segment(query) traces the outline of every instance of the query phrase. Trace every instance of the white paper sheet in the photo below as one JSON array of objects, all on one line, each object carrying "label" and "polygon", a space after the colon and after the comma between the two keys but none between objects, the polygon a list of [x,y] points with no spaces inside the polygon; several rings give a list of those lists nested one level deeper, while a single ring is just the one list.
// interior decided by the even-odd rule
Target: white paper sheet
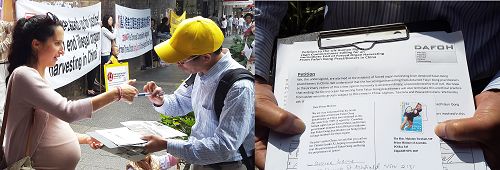
[{"label": "white paper sheet", "polygon": [[96,130],[96,134],[97,133],[103,136],[114,143],[119,146],[124,146],[138,144],[144,143],[147,142],[141,139],[142,135],[131,130],[125,127],[121,127],[123,128],[108,129],[102,130]]},{"label": "white paper sheet", "polygon": [[[433,133],[437,123],[450,119],[469,117],[474,114],[474,106],[466,60],[463,39],[461,32],[448,33],[440,32],[410,34],[410,40],[378,44],[369,50],[359,50],[355,48],[346,48],[319,50],[316,41],[298,42],[291,44],[278,44],[275,90],[275,94],[280,106],[299,116],[306,123],[306,130],[302,135],[288,136],[271,133],[266,158],[266,169],[344,170],[355,169],[429,169],[478,170],[487,169],[481,149],[473,144],[443,142]],[[413,117],[412,127],[408,121],[402,124]]]},{"label": "white paper sheet", "polygon": [[170,127],[164,125],[159,122],[155,121],[129,121],[125,122],[121,122],[121,124],[133,131],[142,135],[157,135],[162,137],[166,139],[169,138],[187,136],[187,135],[181,132]]}]

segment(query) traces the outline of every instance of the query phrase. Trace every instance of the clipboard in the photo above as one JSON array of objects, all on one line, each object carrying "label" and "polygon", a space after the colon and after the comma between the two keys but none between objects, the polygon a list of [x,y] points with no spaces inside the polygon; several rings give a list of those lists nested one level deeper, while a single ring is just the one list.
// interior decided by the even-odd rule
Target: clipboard
[{"label": "clipboard", "polygon": [[[448,22],[443,20],[434,20],[430,21],[425,21],[409,23],[398,23],[361,27],[315,32],[277,39],[277,44],[293,44],[294,42],[317,41],[319,49],[329,49],[349,47],[354,47],[363,50],[368,50],[372,48],[377,44],[394,42],[408,40],[410,37],[410,32],[422,32],[439,31],[452,32],[451,28]],[[277,50],[274,50],[274,54],[271,63],[271,72],[269,82],[274,88],[276,68]],[[354,37],[361,39],[354,41],[337,41],[344,39],[352,39]]]},{"label": "clipboard", "polygon": [[[387,44],[386,49],[391,50],[390,48],[387,48],[390,45],[395,45],[399,47],[399,48],[404,45],[413,45],[415,39],[416,43],[420,43],[420,40],[415,38],[420,35],[416,34],[411,34],[414,38],[412,39],[409,37],[411,29],[408,28],[408,24],[403,24],[400,23],[396,24],[392,24],[376,26],[337,30],[317,32],[301,35],[280,39],[278,39],[278,44],[277,48],[284,47],[283,51],[279,51],[280,57],[277,61],[274,57],[274,61],[282,64],[283,68],[289,66],[283,61],[291,61],[284,59],[290,55],[297,58],[292,58],[294,62],[298,62],[298,58],[301,56],[301,52],[308,52],[310,51],[318,53],[323,53],[317,49],[328,49],[341,48],[346,47],[357,48],[357,50],[368,50],[372,49],[376,45],[382,43],[395,42],[409,40],[406,42],[401,42],[401,44],[396,43],[392,44]],[[290,72],[285,69],[281,70],[279,66],[276,73],[276,64],[272,64],[272,76],[269,80],[273,81],[272,83],[274,88],[275,75],[273,74],[278,74],[280,79],[276,81],[278,87],[276,91],[279,95],[275,97],[279,104],[280,101],[286,103],[291,100],[281,96],[300,94],[293,90],[289,93],[287,89],[295,89],[295,85],[299,86],[298,82],[299,82],[310,81],[305,78],[299,78],[302,79],[298,81],[299,77],[315,77],[314,73],[320,72],[318,70],[322,69],[322,70],[330,68],[330,65],[320,63],[322,60],[314,60],[315,64],[321,65],[320,68],[316,68],[316,65],[309,65],[309,67],[301,67],[295,63],[290,68],[294,67],[294,72]],[[274,156],[280,158],[272,161],[277,161],[286,160],[288,164],[283,164],[283,163],[277,166],[282,168],[282,165],[286,165],[287,167],[292,164],[298,162],[299,158],[293,151],[300,149],[295,143],[301,143],[297,141],[301,139],[293,138],[286,138],[286,143],[281,143],[281,140],[276,140],[267,147],[275,150],[272,150],[268,150],[268,155],[270,151],[273,153],[277,153],[276,150],[281,150],[284,154],[275,154]],[[311,123],[309,121],[314,121],[310,118],[313,118],[311,112],[307,112],[299,109],[305,108],[309,109],[315,106],[325,105],[327,101],[314,100],[313,102],[306,103],[310,105],[297,106],[293,107],[292,108],[291,112],[295,112],[299,113],[299,116],[303,116],[307,118],[305,123]],[[440,154],[449,157],[446,155],[463,155],[456,157],[459,161],[456,163],[461,163],[460,161],[464,160],[464,154],[460,152],[456,152],[455,146],[451,147],[453,146],[441,142],[440,144],[441,148],[445,148],[446,152],[441,151]],[[468,163],[472,163],[477,164],[481,167],[486,165],[482,157],[482,151],[477,147],[471,147],[467,146],[471,152],[464,153],[470,155],[479,155],[477,160],[483,160],[483,161],[462,161]],[[356,36],[361,34],[360,39],[356,39],[350,42],[342,41],[343,43],[329,43],[326,41],[339,40],[334,38],[346,36],[351,36],[350,39],[352,39],[352,36]],[[461,42],[459,43],[461,48],[462,52],[460,52],[461,56],[461,64],[466,64],[465,55],[465,48],[463,42],[463,37],[460,36]],[[319,73],[318,79],[311,80],[312,84],[315,82],[322,82],[321,78],[325,78],[328,74],[330,79],[335,73],[331,72],[327,74]],[[384,59],[387,61],[396,60],[400,59],[397,52],[393,52],[392,55],[387,55],[393,58],[388,58],[380,57],[381,60]],[[298,98],[291,97],[293,101],[288,103],[296,103],[303,104],[304,102],[303,98],[309,97],[304,95],[300,97],[302,98],[296,97]],[[301,163],[302,167],[307,166],[320,166],[323,164],[317,164],[313,162],[317,160],[307,159],[313,164],[302,164]],[[445,30],[436,29],[431,29],[427,30],[421,30],[417,32],[442,31],[439,33],[449,32]],[[290,46],[279,46],[282,44],[291,44],[297,42],[302,42],[307,41],[302,47],[301,43]],[[308,152],[307,143],[313,140],[306,140],[305,147],[301,147],[301,152]],[[294,79],[297,78],[296,82],[292,81],[293,86],[289,87],[288,84],[288,79]],[[470,104],[474,102],[470,100],[468,102],[469,104],[466,110],[470,110],[475,108]],[[362,71],[358,71],[362,73],[353,75],[369,75],[366,69]],[[338,77],[346,76],[345,72],[340,72]],[[437,38],[432,36],[434,34],[422,34],[428,37]],[[366,35],[374,35],[382,38],[377,39]],[[344,63],[335,63],[335,66],[340,66]],[[295,75],[287,78],[281,76],[289,76],[286,74]],[[355,61],[350,61],[346,64],[350,64],[356,63]],[[300,48],[296,51],[289,51],[295,48]],[[444,162],[437,165],[443,165],[450,162]],[[340,67],[340,69],[344,69],[350,66],[346,65],[346,67]],[[301,72],[303,74],[307,73],[307,76],[301,76]],[[269,141],[273,141],[272,136],[270,136]],[[328,85],[321,84],[319,85],[327,86],[331,84],[325,83]],[[378,107],[383,109],[384,112],[386,107]],[[469,80],[469,78],[461,78],[464,80]],[[466,67],[466,65],[459,66],[462,68]],[[385,33],[390,33],[392,30],[393,35]],[[288,104],[280,105],[287,107]],[[309,61],[311,60],[304,60],[304,63]],[[313,93],[323,93],[322,91]],[[316,45],[314,41],[317,41],[317,48]],[[363,43],[368,45],[361,46]],[[289,52],[282,53],[284,50]],[[379,69],[382,67],[373,67]],[[307,138],[309,134],[305,133],[307,134],[305,138]],[[470,158],[474,160],[475,156]],[[332,89],[337,87],[331,86]],[[384,37],[384,35],[388,35],[388,37]],[[332,91],[324,93],[332,93]],[[375,47],[374,51],[378,50]],[[306,86],[304,82],[304,84],[299,84]],[[310,69],[314,71],[306,70]],[[433,103],[432,101],[427,103]],[[331,102],[326,104],[332,104]],[[375,103],[374,105],[374,111],[375,109]],[[303,115],[305,115],[311,116],[309,117]],[[301,136],[297,138],[303,138]],[[348,108],[346,107],[340,107],[343,108]],[[471,99],[473,97],[468,97]],[[462,146],[457,146],[458,148]],[[299,88],[296,90],[299,91]],[[372,112],[375,114],[375,111]],[[324,163],[328,164],[329,162]],[[363,63],[367,65],[369,64]],[[312,74],[312,76],[308,75]],[[315,90],[317,89],[311,88]],[[312,103],[316,105],[310,104]],[[399,60],[402,61],[403,59]],[[432,150],[435,151],[436,149]],[[376,157],[375,160],[376,163]]]}]

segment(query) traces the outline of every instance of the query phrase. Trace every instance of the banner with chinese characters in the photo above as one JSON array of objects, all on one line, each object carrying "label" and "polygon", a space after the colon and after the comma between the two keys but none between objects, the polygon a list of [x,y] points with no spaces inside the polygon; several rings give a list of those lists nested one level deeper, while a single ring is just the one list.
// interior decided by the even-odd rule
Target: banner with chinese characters
[{"label": "banner with chinese characters", "polygon": [[132,58],[137,57],[151,50],[153,46],[152,44],[151,21],[151,14],[150,9],[133,9],[125,7],[119,5],[115,5],[116,14],[116,18],[117,24],[115,29],[117,37],[116,40],[119,50],[120,55],[118,57],[119,60],[123,60]]}]

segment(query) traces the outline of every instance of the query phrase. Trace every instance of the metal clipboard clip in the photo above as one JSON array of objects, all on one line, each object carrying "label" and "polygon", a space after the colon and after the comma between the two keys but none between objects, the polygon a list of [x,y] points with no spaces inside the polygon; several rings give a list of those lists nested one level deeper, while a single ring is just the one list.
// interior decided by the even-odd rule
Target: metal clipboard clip
[{"label": "metal clipboard clip", "polygon": [[[277,44],[292,44],[296,42],[317,41],[319,49],[330,49],[348,47],[354,47],[361,50],[368,50],[373,48],[375,44],[408,40],[409,38],[409,30],[405,24],[401,23],[393,23],[395,24],[380,25],[336,30],[315,32],[293,36],[284,38],[280,38],[277,40]],[[276,64],[271,64],[272,69],[269,78],[270,84],[274,84],[274,79],[276,71]],[[271,62],[274,63],[278,60],[276,53],[273,57]]]},{"label": "metal clipboard clip", "polygon": [[374,26],[353,28],[336,30],[326,31],[321,31],[317,37],[317,40],[319,49],[328,49],[348,47],[355,47],[361,50],[368,50],[374,47],[375,44],[392,42],[405,40],[409,40],[409,31],[406,25],[401,23],[396,23],[394,24],[380,25]]}]

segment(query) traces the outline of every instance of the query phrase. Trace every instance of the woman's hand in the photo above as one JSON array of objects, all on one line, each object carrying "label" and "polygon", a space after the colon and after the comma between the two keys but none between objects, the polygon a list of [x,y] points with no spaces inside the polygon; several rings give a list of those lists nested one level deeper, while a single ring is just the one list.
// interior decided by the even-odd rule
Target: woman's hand
[{"label": "woman's hand", "polygon": [[84,134],[77,134],[78,138],[80,144],[88,144],[91,148],[95,150],[95,149],[99,149],[103,147],[103,144],[94,138],[93,138],[88,135]]},{"label": "woman's hand", "polygon": [[134,79],[132,80],[130,80],[125,84],[120,85],[121,90],[121,94],[119,94],[121,99],[122,100],[130,104],[131,104],[135,97],[138,93],[138,90],[134,87],[131,85],[135,84],[136,80]]}]

